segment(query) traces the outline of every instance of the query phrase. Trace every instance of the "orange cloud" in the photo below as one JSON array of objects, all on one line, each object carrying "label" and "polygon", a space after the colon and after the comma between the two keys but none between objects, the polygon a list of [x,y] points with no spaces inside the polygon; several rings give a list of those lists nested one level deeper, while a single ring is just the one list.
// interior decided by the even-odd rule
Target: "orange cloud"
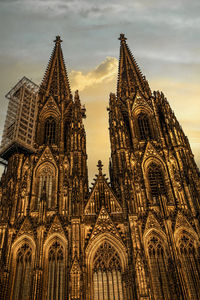
[{"label": "orange cloud", "polygon": [[108,82],[114,80],[115,80],[117,73],[118,61],[116,58],[112,57],[105,57],[107,58],[103,61],[96,67],[88,72],[84,73],[81,71],[77,71],[73,70],[70,74],[70,79],[72,90],[77,89],[81,91],[91,86],[102,83]]}]

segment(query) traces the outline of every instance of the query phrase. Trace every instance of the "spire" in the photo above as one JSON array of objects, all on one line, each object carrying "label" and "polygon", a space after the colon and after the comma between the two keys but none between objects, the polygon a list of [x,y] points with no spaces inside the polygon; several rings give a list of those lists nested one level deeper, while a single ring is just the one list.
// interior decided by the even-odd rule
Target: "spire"
[{"label": "spire", "polygon": [[40,94],[47,96],[51,95],[56,98],[60,101],[62,99],[71,99],[71,92],[69,83],[66,69],[62,52],[61,45],[62,39],[61,41],[60,36],[56,36],[54,48],[47,67],[43,80],[40,87]]},{"label": "spire", "polygon": [[145,95],[150,97],[151,93],[148,83],[139,68],[134,57],[133,56],[126,42],[127,39],[124,34],[120,34],[119,41],[120,39],[120,53],[119,66],[118,77],[117,94],[118,98],[130,98],[135,94],[137,90],[139,90]]},{"label": "spire", "polygon": [[101,160],[99,160],[98,163],[97,168],[98,166],[99,174],[103,175],[102,174],[102,171],[103,165]]}]

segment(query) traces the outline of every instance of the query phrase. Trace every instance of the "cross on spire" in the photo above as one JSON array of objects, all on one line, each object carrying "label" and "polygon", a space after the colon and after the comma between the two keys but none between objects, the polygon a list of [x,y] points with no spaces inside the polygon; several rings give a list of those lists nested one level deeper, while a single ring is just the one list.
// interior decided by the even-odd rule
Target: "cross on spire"
[{"label": "cross on spire", "polygon": [[118,38],[121,42],[125,42],[127,39],[125,36],[125,34],[121,33],[119,38]]},{"label": "cross on spire", "polygon": [[102,170],[103,165],[101,160],[100,161],[99,159],[98,164],[97,166],[100,173]]},{"label": "cross on spire", "polygon": [[56,43],[60,44],[62,41],[59,35],[55,37],[57,38],[53,41]]}]

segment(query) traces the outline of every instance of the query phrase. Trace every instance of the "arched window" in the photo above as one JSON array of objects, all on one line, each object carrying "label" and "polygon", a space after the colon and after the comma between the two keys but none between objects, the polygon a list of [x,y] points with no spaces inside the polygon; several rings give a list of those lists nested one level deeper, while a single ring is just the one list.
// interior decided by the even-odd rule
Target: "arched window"
[{"label": "arched window", "polygon": [[122,272],[120,259],[118,254],[114,248],[108,243],[104,242],[99,248],[96,253],[94,258],[93,271],[93,276],[94,296],[94,300],[100,300],[104,299],[115,300],[124,300],[123,294],[122,281]]},{"label": "arched window", "polygon": [[183,233],[183,234],[179,241],[178,245],[181,261],[183,273],[187,289],[187,293],[188,293],[190,299],[200,299],[200,292],[199,288],[200,284],[200,275],[199,260],[200,258],[194,246],[193,238],[186,233]]},{"label": "arched window", "polygon": [[164,178],[163,173],[160,166],[152,162],[148,169],[148,177],[150,188],[151,195],[153,204],[157,204],[161,195],[166,195],[166,190]]},{"label": "arched window", "polygon": [[16,258],[16,266],[14,282],[14,287],[12,299],[15,300],[22,300],[20,299],[26,300],[30,299],[32,282],[32,250],[28,243],[24,243],[20,249],[18,250]]},{"label": "arched window", "polygon": [[51,144],[49,145],[55,144],[56,130],[56,124],[55,120],[51,117],[49,118],[45,121],[44,132],[44,144]]},{"label": "arched window", "polygon": [[64,257],[63,248],[61,244],[57,241],[55,241],[49,249],[48,258],[48,272],[47,293],[47,300],[63,300],[64,298],[65,283],[64,276],[65,278]]},{"label": "arched window", "polygon": [[146,140],[151,139],[153,138],[152,133],[151,127],[150,126],[149,117],[144,113],[140,113],[138,117],[138,123],[140,138],[142,140]]},{"label": "arched window", "polygon": [[67,151],[68,142],[68,138],[70,129],[70,122],[69,121],[65,121],[64,130],[64,150]]},{"label": "arched window", "polygon": [[149,241],[148,244],[148,252],[150,271],[152,282],[153,289],[154,293],[154,297],[156,300],[167,299],[172,299],[170,295],[169,287],[171,280],[169,277],[168,272],[169,272],[168,267],[168,261],[166,256],[166,252],[163,247],[162,243],[157,236],[152,236]]},{"label": "arched window", "polygon": [[47,204],[47,208],[53,208],[53,207],[55,203],[55,192],[54,194],[55,188],[55,171],[51,166],[47,165],[44,166],[38,170],[37,175],[37,198],[36,205],[35,209],[39,209],[39,205],[44,189],[45,191]]}]

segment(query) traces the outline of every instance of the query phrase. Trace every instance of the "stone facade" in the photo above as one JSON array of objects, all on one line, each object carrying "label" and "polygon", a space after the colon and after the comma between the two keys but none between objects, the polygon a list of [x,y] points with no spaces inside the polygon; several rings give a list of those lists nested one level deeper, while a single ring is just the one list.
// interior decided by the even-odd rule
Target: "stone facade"
[{"label": "stone facade", "polygon": [[163,93],[151,91],[147,81],[141,72],[127,45],[125,36],[120,34],[120,52],[117,94],[110,94],[109,115],[111,151],[110,170],[110,184],[103,173],[101,160],[98,164],[98,173],[91,189],[88,188],[86,137],[83,121],[85,117],[85,108],[81,106],[78,91],[72,96],[62,53],[60,37],[56,37],[55,44],[46,72],[38,93],[38,111],[34,153],[19,152],[13,153],[8,159],[8,164],[2,177],[0,192],[1,201],[0,212],[0,260],[1,264],[0,281],[0,299],[28,299],[56,300],[73,299],[80,300],[185,299],[200,299],[200,245],[199,241],[200,181],[199,173],[189,143],[168,102]]}]

